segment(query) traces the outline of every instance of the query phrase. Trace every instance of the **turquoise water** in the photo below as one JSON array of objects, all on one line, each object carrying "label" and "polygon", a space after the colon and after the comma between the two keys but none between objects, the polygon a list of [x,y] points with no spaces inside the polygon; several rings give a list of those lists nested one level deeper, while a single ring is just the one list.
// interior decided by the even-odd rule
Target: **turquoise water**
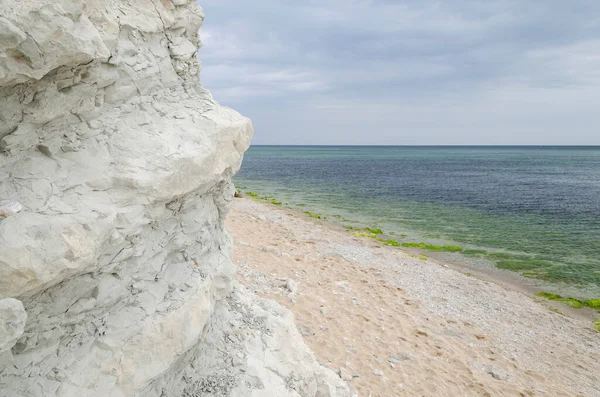
[{"label": "turquoise water", "polygon": [[450,258],[472,265],[520,272],[531,283],[583,298],[600,297],[600,147],[337,147],[253,146],[246,155],[242,169],[235,179],[241,190],[274,196],[290,206],[325,214],[331,219],[347,225],[379,227],[399,242],[424,242],[441,245],[459,245],[465,250],[461,253],[444,254]]}]

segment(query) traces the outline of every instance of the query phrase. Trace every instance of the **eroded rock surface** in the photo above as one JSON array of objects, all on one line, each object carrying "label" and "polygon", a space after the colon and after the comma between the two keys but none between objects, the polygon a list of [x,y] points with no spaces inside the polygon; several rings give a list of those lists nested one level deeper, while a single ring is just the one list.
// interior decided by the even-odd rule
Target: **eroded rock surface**
[{"label": "eroded rock surface", "polygon": [[[348,389],[336,374],[320,365],[303,341],[296,327],[292,314],[273,301],[260,299],[250,293],[243,287],[236,285],[231,295],[217,303],[215,311],[208,324],[203,342],[189,352],[184,362],[192,362],[156,382],[160,384],[174,384],[173,395],[188,397],[221,396],[241,397],[250,396],[254,397],[349,396]],[[162,389],[153,384],[151,390]]]},{"label": "eroded rock surface", "polygon": [[[36,1],[6,0],[0,3],[0,199],[5,209],[0,219],[0,298],[7,308],[0,313],[0,397],[62,396],[178,396],[215,395],[198,388],[202,381],[230,384],[222,395],[270,395],[256,392],[258,383],[283,395],[326,396],[344,394],[344,386],[333,381],[326,390],[322,383],[330,373],[317,366],[300,340],[293,340],[294,355],[306,359],[300,381],[293,371],[275,369],[277,375],[259,374],[274,356],[273,367],[284,368],[285,357],[264,347],[276,347],[282,336],[266,342],[268,336],[250,336],[238,350],[247,372],[228,371],[230,379],[220,379],[223,364],[212,349],[227,347],[219,342],[239,311],[227,304],[232,289],[231,238],[223,225],[234,191],[230,178],[238,169],[252,135],[251,121],[217,104],[199,84],[198,33],[204,14],[191,0],[40,0]],[[296,339],[290,318],[271,306],[265,318]],[[26,312],[19,311],[20,300]]]},{"label": "eroded rock surface", "polygon": [[25,325],[27,319],[27,315],[22,303],[18,300],[10,298],[0,300],[0,354],[14,346],[18,339],[23,334]]}]

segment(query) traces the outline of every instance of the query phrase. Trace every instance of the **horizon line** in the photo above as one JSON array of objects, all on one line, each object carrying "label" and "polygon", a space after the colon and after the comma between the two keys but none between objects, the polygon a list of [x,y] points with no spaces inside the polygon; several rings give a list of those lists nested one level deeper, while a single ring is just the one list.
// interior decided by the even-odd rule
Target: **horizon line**
[{"label": "horizon line", "polygon": [[600,144],[575,144],[571,145],[565,144],[520,144],[516,145],[506,144],[386,144],[311,144],[252,144],[249,146],[282,146],[311,147],[596,147],[600,148]]}]

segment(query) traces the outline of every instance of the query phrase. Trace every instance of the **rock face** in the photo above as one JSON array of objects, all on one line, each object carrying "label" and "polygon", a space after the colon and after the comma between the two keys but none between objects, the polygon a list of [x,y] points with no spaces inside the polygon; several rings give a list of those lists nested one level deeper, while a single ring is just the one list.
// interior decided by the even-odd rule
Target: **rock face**
[{"label": "rock face", "polygon": [[[271,304],[257,303],[243,292],[232,292],[231,237],[222,225],[234,193],[231,176],[237,171],[252,136],[251,122],[232,110],[219,106],[199,84],[198,33],[204,14],[191,0],[3,0],[0,4],[0,280],[0,397],[61,396],[253,396],[335,396],[348,391],[330,372],[317,365],[296,331],[290,316]],[[260,332],[251,332],[253,326],[261,326]]]},{"label": "rock face", "polygon": [[18,300],[10,298],[0,300],[0,354],[15,345],[19,337],[23,334],[27,316],[22,303]]},{"label": "rock face", "polygon": [[[263,397],[298,396],[349,396],[346,385],[331,370],[326,370],[318,364],[298,333],[292,314],[274,302],[255,298],[241,287],[236,286],[232,294],[217,303],[215,312],[208,324],[204,341],[188,354],[192,364],[174,371],[168,376],[156,381],[167,385],[175,384],[173,396],[193,397],[200,396]],[[183,376],[183,381],[178,380]],[[171,379],[175,374],[175,380]]]}]

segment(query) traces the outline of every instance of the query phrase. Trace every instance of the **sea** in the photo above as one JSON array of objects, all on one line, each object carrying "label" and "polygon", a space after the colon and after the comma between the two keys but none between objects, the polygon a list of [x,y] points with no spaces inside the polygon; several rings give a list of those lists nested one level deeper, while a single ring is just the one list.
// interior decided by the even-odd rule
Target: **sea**
[{"label": "sea", "polygon": [[524,283],[556,293],[564,293],[579,299],[600,299],[600,147],[485,146],[253,146],[246,153],[242,168],[234,179],[239,190],[273,197],[287,207],[320,215],[328,221],[346,226],[351,234],[366,227],[382,229],[386,239],[392,239],[401,244],[424,243],[439,246],[461,246],[461,252],[434,252],[449,261],[496,272],[507,272],[519,274]]}]

